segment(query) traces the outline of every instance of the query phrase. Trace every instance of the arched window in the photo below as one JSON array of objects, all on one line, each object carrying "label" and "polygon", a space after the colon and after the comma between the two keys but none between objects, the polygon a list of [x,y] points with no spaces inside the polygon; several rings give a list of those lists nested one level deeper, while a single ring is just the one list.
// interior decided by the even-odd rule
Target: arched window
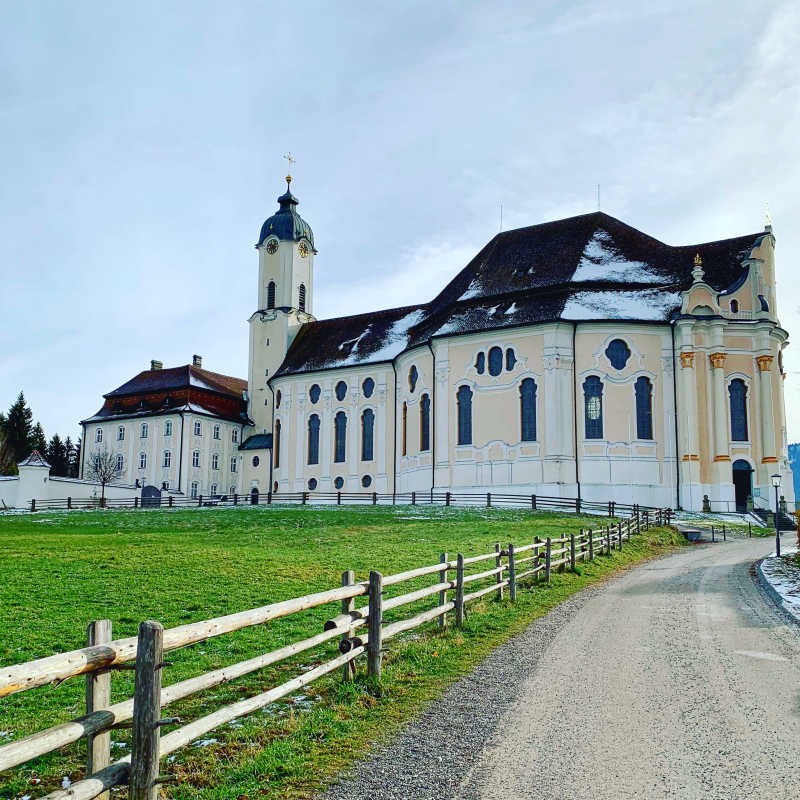
[{"label": "arched window", "polygon": [[335,389],[335,393],[336,397],[339,401],[343,401],[346,395],[347,391],[347,384],[343,381],[339,381],[336,385]]},{"label": "arched window", "polygon": [[344,462],[346,454],[346,434],[347,418],[345,412],[339,411],[336,415],[334,420],[335,436],[335,451],[334,462]]},{"label": "arched window", "polygon": [[300,284],[298,291],[298,308],[300,312],[305,312],[306,308],[306,288],[304,284]]},{"label": "arched window", "polygon": [[637,432],[637,439],[644,440],[650,440],[653,438],[652,431],[652,385],[649,379],[645,377],[639,377],[635,383],[636,416]]},{"label": "arched window", "polygon": [[308,465],[314,465],[319,463],[319,444],[320,420],[318,415],[313,414],[309,417],[308,426]]},{"label": "arched window", "polygon": [[277,390],[275,404],[276,409],[280,408],[281,403],[282,399],[282,394],[281,390]]},{"label": "arched window", "polygon": [[527,378],[522,381],[520,388],[521,441],[536,441],[536,397],[537,389],[535,381],[531,378]]},{"label": "arched window", "polygon": [[475,366],[476,370],[478,374],[484,374],[485,370],[485,355],[483,352],[479,352],[476,357]]},{"label": "arched window", "polygon": [[731,439],[734,441],[748,441],[747,410],[747,387],[743,380],[738,378],[731,381],[729,385],[731,428]]},{"label": "arched window", "polygon": [[492,376],[496,376],[501,373],[503,364],[503,354],[501,348],[497,347],[493,347],[489,350],[488,357],[488,364],[489,374]]},{"label": "arched window", "polygon": [[516,358],[514,350],[511,348],[506,349],[506,370],[511,371],[514,367],[516,363]]},{"label": "arched window", "polygon": [[309,393],[309,397],[312,404],[316,404],[319,400],[321,391],[318,384],[313,384],[310,388]]},{"label": "arched window", "polygon": [[422,452],[430,450],[430,398],[427,393],[422,395],[420,405],[420,451]]},{"label": "arched window", "polygon": [[402,408],[402,418],[401,441],[401,452],[403,456],[407,455],[407,403],[404,401]]},{"label": "arched window", "polygon": [[374,392],[375,382],[371,377],[367,377],[362,384],[362,390],[364,398],[370,398]]},{"label": "arched window", "polygon": [[412,365],[409,372],[408,380],[410,391],[414,393],[418,378],[418,371],[415,365]]},{"label": "arched window", "polygon": [[606,349],[605,354],[612,366],[618,370],[622,370],[625,366],[631,354],[630,350],[626,343],[620,339],[616,339],[611,341]]},{"label": "arched window", "polygon": [[472,444],[472,392],[468,386],[462,386],[457,390],[458,430],[458,445],[464,445]]},{"label": "arched window", "polygon": [[267,288],[267,309],[274,309],[275,305],[276,285],[274,281],[270,281]]},{"label": "arched window", "polygon": [[603,385],[598,376],[588,376],[583,384],[585,404],[585,439],[603,439],[602,399]]},{"label": "arched window", "polygon": [[737,300],[731,300],[730,305],[730,311],[733,313],[738,313],[739,309],[739,304]]},{"label": "arched window", "polygon": [[374,421],[375,417],[374,412],[370,409],[365,409],[362,415],[362,452],[361,457],[362,461],[372,461],[374,457],[373,452],[374,451],[373,444]]},{"label": "arched window", "polygon": [[274,439],[273,443],[274,453],[274,467],[277,469],[280,465],[281,424],[280,420],[276,420],[275,423]]}]

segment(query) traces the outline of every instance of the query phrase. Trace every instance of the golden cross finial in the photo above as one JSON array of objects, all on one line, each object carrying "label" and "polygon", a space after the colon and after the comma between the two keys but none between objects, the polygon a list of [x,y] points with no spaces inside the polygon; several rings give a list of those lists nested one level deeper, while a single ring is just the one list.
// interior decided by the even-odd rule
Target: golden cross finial
[{"label": "golden cross finial", "polygon": [[297,161],[291,156],[293,155],[289,152],[282,157],[287,160],[288,166],[287,176],[286,177],[287,183],[291,183],[292,178],[291,177],[291,171],[292,165]]},{"label": "golden cross finial", "polygon": [[699,253],[697,253],[694,259],[694,263],[695,267],[699,267],[702,266],[702,259]]}]

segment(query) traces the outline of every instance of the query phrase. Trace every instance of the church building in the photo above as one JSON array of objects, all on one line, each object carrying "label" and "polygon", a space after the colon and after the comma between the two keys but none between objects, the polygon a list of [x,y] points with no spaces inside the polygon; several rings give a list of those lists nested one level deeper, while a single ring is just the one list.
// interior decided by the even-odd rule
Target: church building
[{"label": "church building", "polygon": [[[314,263],[317,252],[312,228],[301,216],[287,176],[287,191],[278,198],[279,209],[262,226],[256,244],[258,260],[256,306],[249,320],[248,384],[218,377],[240,407],[205,404],[198,413],[208,425],[222,424],[236,449],[223,452],[237,478],[190,466],[168,479],[182,492],[310,492],[379,492],[441,491],[534,494],[700,510],[729,511],[771,506],[771,475],[780,473],[787,502],[794,501],[787,451],[782,355],[788,337],[777,316],[773,229],[719,241],[672,247],[602,212],[593,213],[499,233],[431,300],[414,305],[319,321],[314,315]],[[111,394],[105,401],[112,418],[125,401]],[[192,396],[179,395],[187,413],[195,413]],[[166,392],[178,402],[177,388]]]}]

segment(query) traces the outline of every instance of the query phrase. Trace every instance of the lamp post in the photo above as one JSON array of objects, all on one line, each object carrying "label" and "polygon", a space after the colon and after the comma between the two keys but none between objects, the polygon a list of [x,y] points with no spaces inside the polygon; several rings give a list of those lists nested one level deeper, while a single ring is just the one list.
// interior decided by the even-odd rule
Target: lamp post
[{"label": "lamp post", "polygon": [[775,489],[775,523],[776,545],[776,556],[780,557],[781,553],[780,546],[779,521],[778,517],[779,513],[779,498],[778,493],[781,482],[781,478],[780,474],[773,474],[771,477],[772,484]]}]

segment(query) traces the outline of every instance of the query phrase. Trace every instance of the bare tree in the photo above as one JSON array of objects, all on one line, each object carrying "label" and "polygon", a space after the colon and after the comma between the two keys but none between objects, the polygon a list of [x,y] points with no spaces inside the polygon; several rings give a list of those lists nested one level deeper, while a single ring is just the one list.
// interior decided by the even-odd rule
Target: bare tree
[{"label": "bare tree", "polygon": [[105,486],[121,476],[121,469],[118,467],[116,455],[110,453],[106,448],[96,450],[88,456],[86,467],[86,474],[88,478],[101,484],[101,507],[105,507]]}]

